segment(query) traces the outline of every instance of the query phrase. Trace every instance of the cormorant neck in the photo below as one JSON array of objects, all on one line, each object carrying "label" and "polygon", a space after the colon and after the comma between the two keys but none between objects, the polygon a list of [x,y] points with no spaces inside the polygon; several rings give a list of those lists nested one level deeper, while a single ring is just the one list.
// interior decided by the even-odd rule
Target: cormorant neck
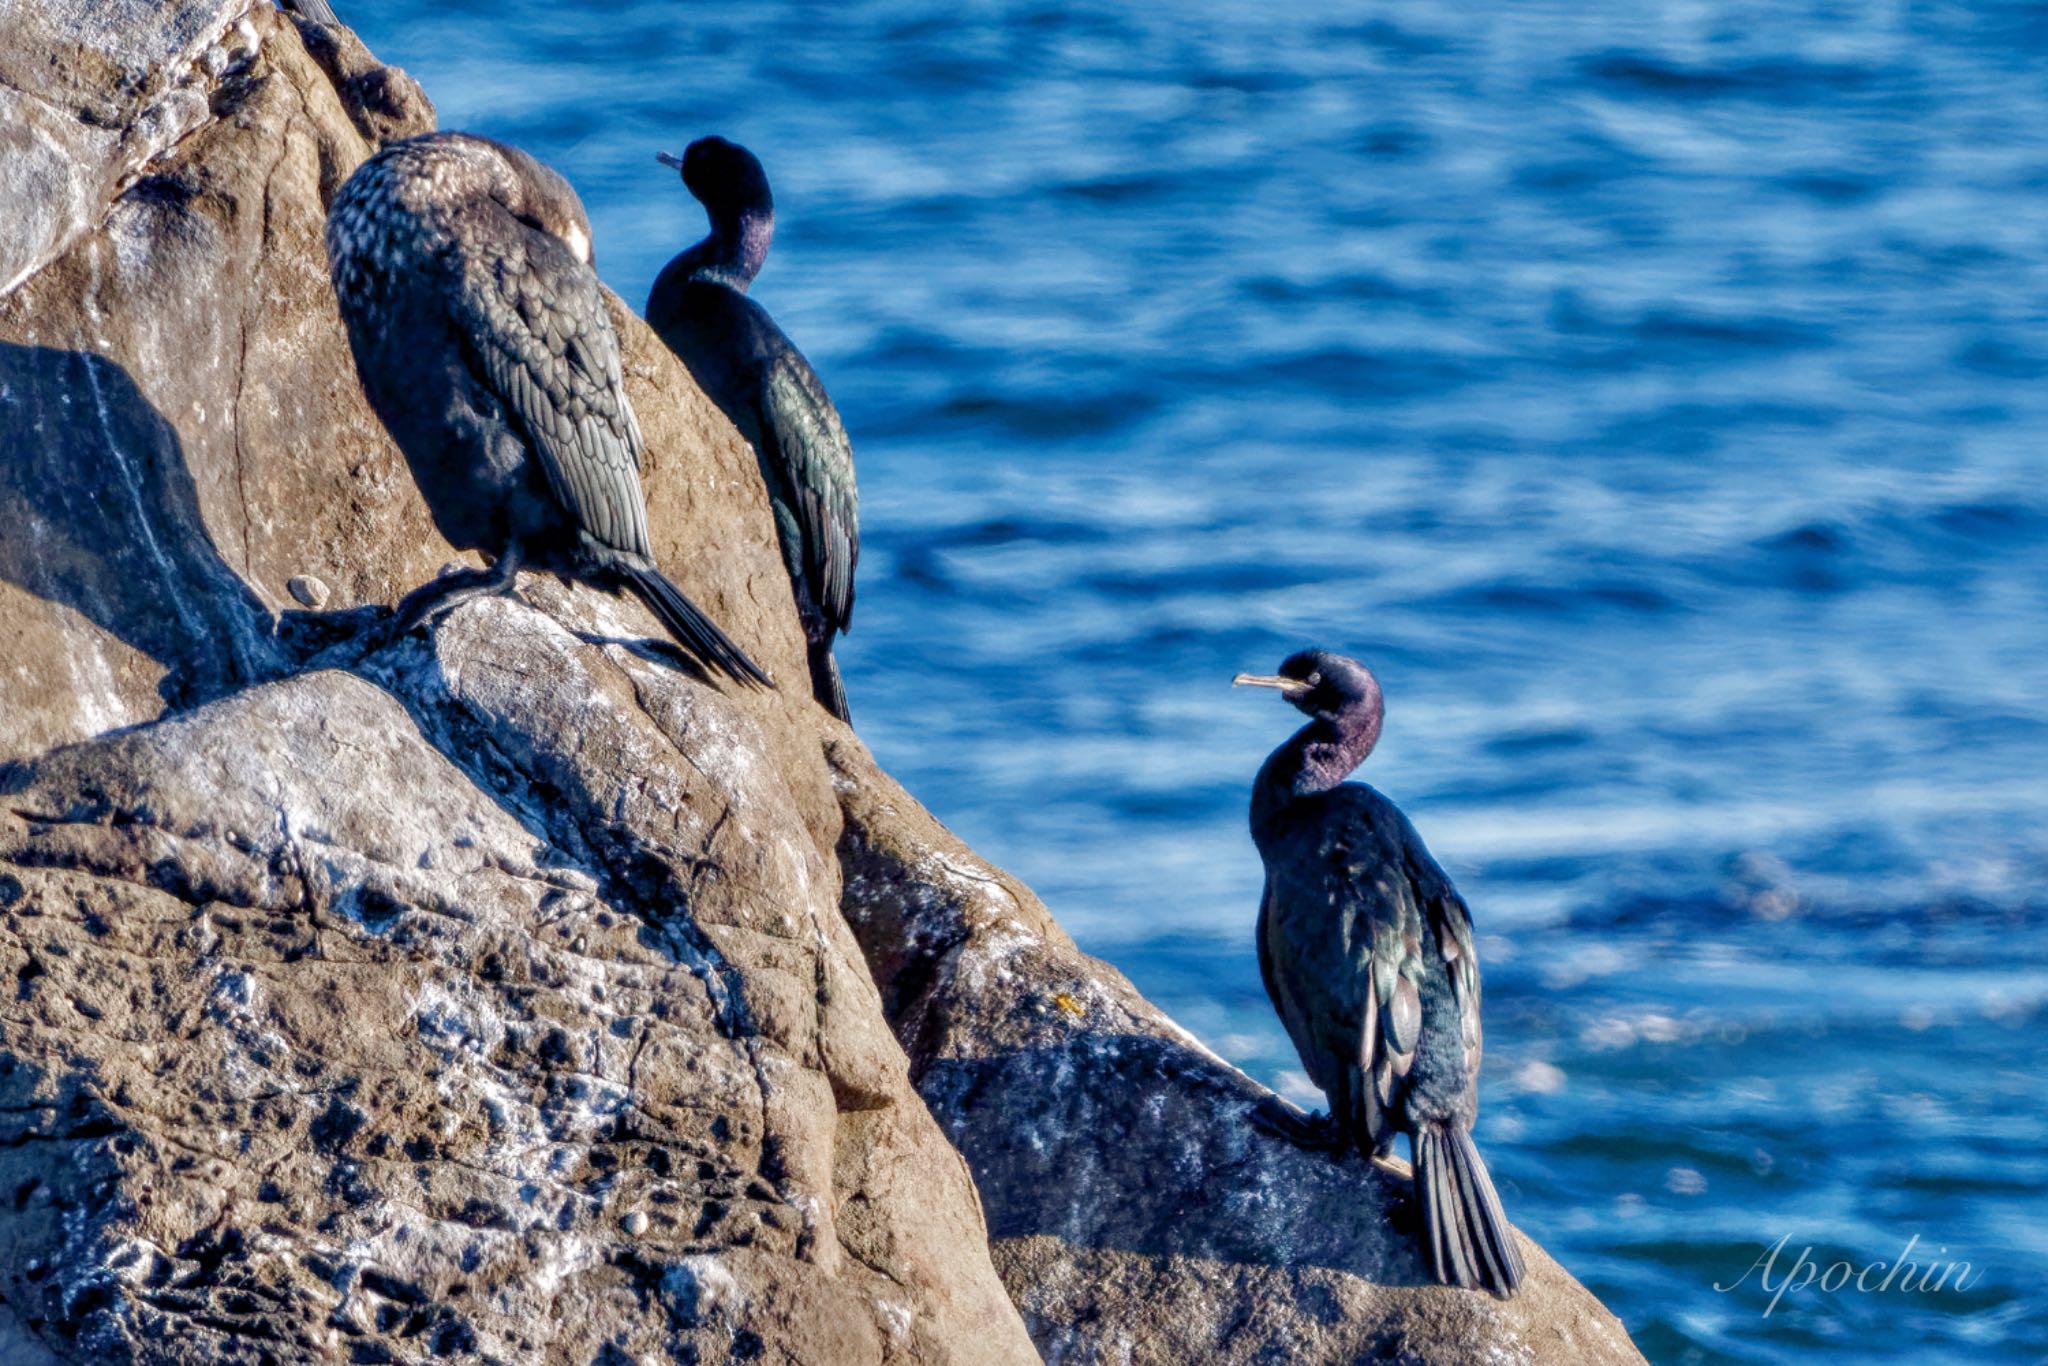
[{"label": "cormorant neck", "polygon": [[710,279],[745,292],[764,265],[774,233],[773,209],[750,208],[735,213],[714,217],[711,233],[678,258],[690,278]]},{"label": "cormorant neck", "polygon": [[1379,707],[1356,707],[1334,717],[1317,716],[1274,751],[1261,769],[1254,787],[1250,818],[1255,833],[1296,800],[1326,792],[1340,785],[1367,758],[1379,739],[1383,716]]}]

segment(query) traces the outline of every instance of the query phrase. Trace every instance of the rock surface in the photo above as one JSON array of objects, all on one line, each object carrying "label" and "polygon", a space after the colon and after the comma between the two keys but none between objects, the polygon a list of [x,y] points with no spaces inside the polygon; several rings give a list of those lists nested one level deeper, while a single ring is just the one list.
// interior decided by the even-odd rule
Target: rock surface
[{"label": "rock surface", "polygon": [[224,72],[246,62],[256,39],[240,22],[249,0],[210,0],[167,7],[140,0],[48,0],[7,9],[8,41],[0,47],[0,201],[9,206],[9,232],[0,242],[0,296],[10,292],[92,225],[117,188],[132,180],[138,168],[207,119],[209,99]]},{"label": "rock surface", "polygon": [[[271,7],[129,0],[130,22],[98,30],[99,51],[63,45],[56,26],[35,19],[69,12],[30,1],[21,33],[53,32],[47,53],[17,45],[11,28],[10,81],[43,72],[65,93],[106,65],[143,93],[173,83],[158,32],[216,37],[173,94],[197,105],[179,118],[182,141],[146,165],[147,138],[108,164],[80,161],[72,181],[102,187],[86,228],[0,302],[0,426],[8,432],[8,459],[0,463],[0,618],[13,646],[0,670],[11,705],[0,711],[0,754],[21,753],[153,716],[282,668],[273,619],[289,579],[302,572],[343,586],[347,602],[378,601],[433,574],[448,550],[437,542],[404,465],[360,397],[324,262],[324,199],[369,150],[326,73]],[[122,105],[79,114],[78,127],[123,135]],[[0,196],[17,203],[16,157],[0,160]]]},{"label": "rock surface", "polygon": [[[1260,1092],[1073,946],[1031,894],[952,839],[799,689],[726,693],[682,668],[638,605],[527,576],[523,600],[471,603],[423,635],[364,656],[360,627],[452,557],[357,386],[325,273],[324,202],[376,142],[432,126],[425,96],[340,28],[229,0],[30,0],[0,62],[0,196],[40,196],[0,246],[0,760],[0,1031],[0,1359],[11,1361],[797,1362],[1636,1361],[1619,1324],[1532,1245],[1530,1288],[1511,1304],[1425,1285],[1386,1174],[1288,1149],[1242,1123]],[[751,453],[658,341],[613,301],[642,428],[657,555],[674,578],[780,678],[804,677],[804,647]]]},{"label": "rock surface", "polygon": [[0,780],[0,979],[16,984],[0,1068],[0,1294],[32,1332],[78,1356],[180,1362],[465,1359],[508,1361],[1029,1361],[1032,1351],[992,1271],[971,1180],[916,1095],[837,903],[838,871],[802,818],[824,776],[765,763],[759,719],[644,648],[611,600],[543,585],[532,592],[561,618],[507,600],[476,604],[359,669],[308,671],[114,737],[56,750]]}]

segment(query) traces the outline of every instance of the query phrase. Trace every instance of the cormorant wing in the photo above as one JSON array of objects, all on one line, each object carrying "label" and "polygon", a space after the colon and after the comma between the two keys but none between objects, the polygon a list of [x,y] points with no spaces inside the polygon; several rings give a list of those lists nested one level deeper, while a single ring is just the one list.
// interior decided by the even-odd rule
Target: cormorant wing
[{"label": "cormorant wing", "polygon": [[763,376],[760,399],[763,436],[773,443],[785,486],[782,492],[799,525],[804,545],[804,571],[813,598],[835,630],[845,631],[850,621],[859,548],[857,488],[850,442],[837,413],[812,367],[787,339],[780,339]]},{"label": "cormorant wing", "polygon": [[1391,803],[1363,785],[1345,784],[1318,800],[1309,800],[1285,837],[1267,853],[1268,893],[1261,928],[1261,960],[1269,991],[1314,1081],[1330,1098],[1333,1113],[1355,1138],[1377,1145],[1391,1133],[1388,1114],[1416,1057],[1422,1029],[1423,911],[1409,869],[1406,844],[1413,832]]},{"label": "cormorant wing", "polygon": [[1402,820],[1409,865],[1409,877],[1444,962],[1458,1014],[1459,1040],[1465,1055],[1465,1072],[1469,1082],[1477,1077],[1483,1044],[1480,1011],[1480,981],[1474,929],[1469,908],[1404,816]]},{"label": "cormorant wing", "polygon": [[505,214],[493,235],[505,248],[493,258],[472,257],[465,261],[456,322],[478,372],[523,429],[557,496],[585,535],[605,546],[651,558],[651,542],[639,473],[644,440],[624,391],[620,351],[596,273],[552,236]]}]

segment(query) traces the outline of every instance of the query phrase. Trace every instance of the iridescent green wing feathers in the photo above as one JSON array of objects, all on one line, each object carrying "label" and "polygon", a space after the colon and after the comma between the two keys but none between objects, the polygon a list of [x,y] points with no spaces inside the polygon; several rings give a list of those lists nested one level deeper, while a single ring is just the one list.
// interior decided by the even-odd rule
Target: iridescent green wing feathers
[{"label": "iridescent green wing feathers", "polygon": [[1413,868],[1412,875],[1446,967],[1456,1008],[1467,1076],[1477,1075],[1482,1044],[1480,978],[1473,925],[1468,907],[1433,860],[1424,867]]},{"label": "iridescent green wing feathers", "polygon": [[790,347],[772,361],[762,382],[763,435],[773,443],[784,487],[776,491],[796,519],[802,538],[802,572],[810,593],[832,627],[843,632],[850,622],[859,545],[857,493],[851,444],[813,369]]},{"label": "iridescent green wing feathers", "polygon": [[1422,917],[1407,878],[1387,875],[1402,866],[1381,829],[1364,817],[1297,827],[1296,839],[1316,841],[1307,858],[1281,857],[1269,861],[1269,887],[1262,924],[1261,949],[1269,990],[1314,1082],[1329,1095],[1337,1117],[1358,1140],[1376,1143],[1387,1134],[1387,1113],[1414,1061],[1421,1034]]}]

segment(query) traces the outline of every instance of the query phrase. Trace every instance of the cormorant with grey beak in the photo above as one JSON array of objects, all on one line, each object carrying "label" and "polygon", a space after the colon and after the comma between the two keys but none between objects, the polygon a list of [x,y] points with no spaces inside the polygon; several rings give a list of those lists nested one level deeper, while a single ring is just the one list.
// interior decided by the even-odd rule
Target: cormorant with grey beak
[{"label": "cormorant with grey beak", "polygon": [[816,700],[843,720],[850,719],[844,688],[832,651],[833,639],[850,625],[859,542],[857,487],[851,445],[836,410],[810,364],[747,290],[765,262],[774,229],[773,201],[765,171],[753,153],[721,137],[693,141],[681,159],[663,152],[657,159],[680,172],[685,185],[707,210],[710,234],[671,261],[655,281],[646,309],[646,319],[755,450],[775,516],[779,539],[808,646]]},{"label": "cormorant with grey beak", "polygon": [[577,195],[560,175],[519,149],[461,133],[436,133],[391,144],[357,168],[335,197],[325,228],[331,273],[365,393],[404,453],[442,536],[458,548],[480,550],[493,561],[488,570],[449,575],[414,592],[399,606],[399,633],[477,593],[513,591],[517,570],[526,564],[632,591],[649,607],[687,654],[733,678],[766,686],[770,678],[664,575],[653,558],[640,473],[643,438],[623,385],[619,347],[591,259],[589,222]]},{"label": "cormorant with grey beak", "polygon": [[1288,657],[1277,676],[1237,675],[1235,684],[1274,688],[1311,720],[1269,756],[1254,784],[1249,824],[1267,873],[1257,930],[1261,977],[1310,1077],[1328,1097],[1335,1145],[1385,1156],[1399,1132],[1410,1135],[1424,1259],[1438,1282],[1513,1296],[1524,1274],[1523,1261],[1473,1137],[1481,1050],[1480,983],[1471,914],[1406,817],[1369,785],[1344,781],[1377,744],[1385,714],[1380,687],[1369,669],[1351,658],[1319,650]]}]

